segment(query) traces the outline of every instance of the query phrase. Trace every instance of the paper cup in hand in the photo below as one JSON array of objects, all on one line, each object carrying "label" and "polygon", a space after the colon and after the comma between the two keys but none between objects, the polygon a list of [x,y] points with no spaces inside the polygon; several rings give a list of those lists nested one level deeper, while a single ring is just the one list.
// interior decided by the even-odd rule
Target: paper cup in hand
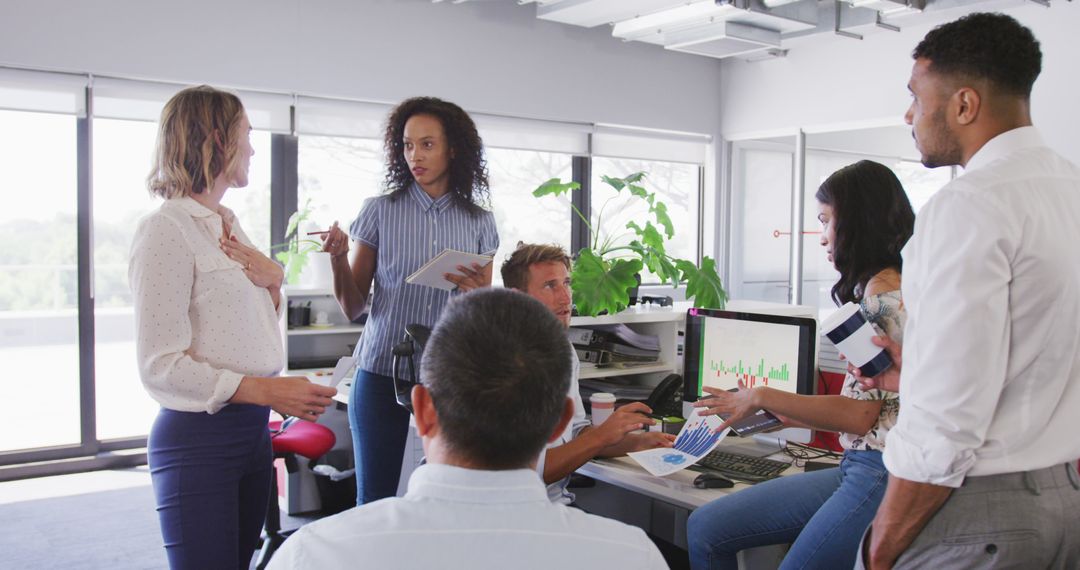
[{"label": "paper cup in hand", "polygon": [[835,344],[837,348],[854,366],[858,367],[864,376],[873,377],[888,369],[892,364],[892,360],[884,349],[872,343],[872,338],[878,336],[872,325],[866,321],[857,304],[848,302],[827,318],[822,324],[823,333]]},{"label": "paper cup in hand", "polygon": [[592,423],[593,427],[599,427],[610,417],[614,410],[616,398],[612,393],[595,393],[590,396]]}]

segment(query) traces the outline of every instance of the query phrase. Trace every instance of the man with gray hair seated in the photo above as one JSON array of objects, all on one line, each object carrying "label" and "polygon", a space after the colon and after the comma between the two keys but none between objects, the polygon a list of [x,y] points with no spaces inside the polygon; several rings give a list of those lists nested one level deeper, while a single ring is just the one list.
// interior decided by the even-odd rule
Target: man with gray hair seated
[{"label": "man with gray hair seated", "polygon": [[307,525],[286,541],[271,561],[270,569],[362,567],[383,568],[630,568],[667,568],[659,552],[642,530],[551,502],[534,466],[546,443],[561,435],[574,412],[568,393],[571,370],[571,349],[560,321],[541,303],[516,291],[485,289],[464,295],[447,305],[426,346],[421,365],[422,384],[411,391],[417,429],[428,461],[412,474],[405,497],[383,499]]}]

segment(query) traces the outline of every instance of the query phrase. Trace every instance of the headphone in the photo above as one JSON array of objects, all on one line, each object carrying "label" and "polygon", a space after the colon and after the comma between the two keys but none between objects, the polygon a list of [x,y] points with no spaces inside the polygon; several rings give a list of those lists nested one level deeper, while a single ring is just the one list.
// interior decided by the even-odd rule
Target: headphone
[{"label": "headphone", "polygon": [[[414,358],[418,350],[423,350],[431,333],[431,328],[418,324],[407,324],[405,328],[404,339],[392,348],[393,361],[392,372],[396,401],[411,414],[413,413],[411,394],[413,387],[420,385],[418,369]],[[407,363],[408,377],[403,377],[402,369]]]}]

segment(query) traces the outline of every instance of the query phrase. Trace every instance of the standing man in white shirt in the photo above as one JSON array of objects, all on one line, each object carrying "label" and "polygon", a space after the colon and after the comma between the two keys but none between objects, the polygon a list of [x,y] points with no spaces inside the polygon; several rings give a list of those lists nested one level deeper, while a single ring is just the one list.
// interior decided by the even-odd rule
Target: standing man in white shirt
[{"label": "standing man in white shirt", "polygon": [[[1080,254],[1080,170],[1044,145],[1030,118],[1030,90],[1041,69],[1041,50],[1031,31],[1002,14],[973,14],[932,30],[912,53],[915,61],[909,85],[914,100],[906,115],[925,166],[963,165],[966,172],[939,191],[917,216],[914,235],[904,250],[905,277],[902,292],[908,312],[899,389],[904,401],[897,424],[888,435],[884,461],[891,475],[886,496],[864,540],[863,559],[870,568],[1079,568],[1080,560],[1080,486],[1075,463],[1080,454]],[[869,381],[895,387],[897,371]],[[899,351],[890,346],[899,369]]]},{"label": "standing man in white shirt", "polygon": [[[675,435],[658,432],[637,432],[656,421],[646,416],[653,412],[645,403],[636,402],[621,406],[601,425],[594,428],[586,417],[579,389],[580,362],[572,349],[572,375],[568,395],[574,403],[573,419],[559,437],[549,443],[545,453],[541,455],[537,468],[548,487],[548,495],[552,501],[570,505],[576,497],[567,488],[571,473],[595,457],[617,457],[629,452],[660,447],[673,447]],[[558,318],[565,328],[569,328],[572,309],[572,295],[570,275],[570,258],[560,245],[527,244],[519,242],[517,248],[503,264],[501,270],[504,286],[521,291],[540,301]]]},{"label": "standing man in white shirt", "polygon": [[405,497],[381,499],[305,526],[285,542],[271,560],[270,569],[331,568],[527,568],[544,569],[581,568],[658,569],[667,567],[659,552],[642,530],[550,502],[534,466],[546,443],[561,434],[573,414],[573,402],[566,396],[571,374],[571,351],[561,324],[542,304],[515,291],[480,289],[450,301],[427,342],[420,367],[423,385],[412,388],[413,413],[428,463],[413,471]]}]

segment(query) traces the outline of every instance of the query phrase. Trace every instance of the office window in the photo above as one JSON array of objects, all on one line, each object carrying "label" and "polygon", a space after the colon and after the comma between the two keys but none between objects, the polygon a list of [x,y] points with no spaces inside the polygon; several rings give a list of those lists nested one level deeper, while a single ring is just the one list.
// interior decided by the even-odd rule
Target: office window
[{"label": "office window", "polygon": [[[542,182],[553,177],[570,178],[571,159],[569,155],[531,151],[487,149],[492,204],[502,243],[496,262],[510,252],[518,240],[543,243],[558,243],[570,248],[570,212],[566,203],[553,199],[536,199],[530,193]],[[336,220],[346,232],[366,199],[383,193],[384,170],[382,142],[377,140],[306,135],[299,138],[298,163],[299,178],[298,203],[301,207],[310,200],[312,211],[310,227],[326,227]],[[501,282],[496,269],[495,280]]]},{"label": "office window", "polygon": [[250,138],[254,153],[250,163],[248,185],[243,188],[233,188],[228,191],[223,199],[222,203],[234,211],[242,228],[257,248],[265,254],[269,254],[271,249],[271,135],[269,131],[253,130]]},{"label": "office window", "polygon": [[900,180],[908,196],[916,215],[931,197],[940,189],[950,182],[953,177],[953,168],[937,168],[933,169],[927,168],[918,162],[906,160],[899,160],[888,164]]},{"label": "office window", "polygon": [[567,154],[521,150],[493,149],[488,148],[487,153],[492,206],[500,238],[500,248],[495,257],[494,281],[501,284],[501,276],[498,269],[504,258],[514,250],[518,242],[554,244],[562,245],[571,255],[571,213],[569,197],[534,197],[532,193],[541,183],[552,178],[559,178],[565,181],[571,180],[572,156]]},{"label": "office window", "polygon": [[843,167],[858,161],[861,157],[836,153],[807,152],[806,159],[803,228],[803,295],[802,304],[818,307],[820,315],[830,314],[836,305],[831,298],[831,288],[839,278],[839,274],[828,258],[820,242],[823,228],[818,218],[818,203],[815,195],[820,185],[833,173]]},{"label": "office window", "polygon": [[[674,228],[674,237],[666,241],[667,251],[671,256],[697,262],[699,168],[697,164],[600,157],[592,159],[592,191],[591,206],[593,224],[601,216],[599,231],[601,243],[610,238],[613,244],[625,244],[636,238],[632,231],[626,228],[627,222],[636,221],[640,226],[645,221],[655,221],[646,203],[638,199],[628,199],[626,191],[618,192],[602,181],[602,176],[624,177],[632,173],[641,171],[646,173],[644,184],[647,189],[657,193],[657,199],[665,203]],[[646,269],[642,273],[642,283],[647,284],[658,284],[660,279]]]},{"label": "office window", "polygon": [[790,250],[792,156],[790,152],[750,147],[746,145],[736,149],[736,171],[733,180],[731,226],[732,234],[730,292],[732,298],[787,303]]},{"label": "office window", "polygon": [[814,196],[821,183],[836,170],[864,159],[874,160],[889,167],[900,181],[917,215],[919,210],[933,194],[951,180],[952,172],[950,168],[928,169],[918,162],[896,159],[887,159],[842,153],[808,152],[806,156],[806,177],[804,221],[804,253],[803,298],[802,304],[816,306],[821,319],[829,315],[837,308],[831,297],[831,289],[840,276],[833,265],[827,261],[824,249],[820,245],[821,225],[817,218],[817,202]]},{"label": "office window", "polygon": [[0,110],[0,190],[9,204],[0,213],[0,273],[0,359],[6,371],[0,379],[0,411],[5,429],[0,430],[0,452],[80,443],[77,254],[77,121],[75,116]]},{"label": "office window", "polygon": [[[132,300],[127,274],[130,245],[138,220],[161,205],[162,199],[149,196],[145,181],[150,169],[157,130],[156,123],[130,120],[96,119],[93,128],[94,198],[95,376],[98,437],[103,440],[146,435],[159,408],[142,387],[137,368]],[[251,161],[248,187],[228,189],[222,203],[237,214],[240,224],[256,246],[265,252],[269,250],[270,184],[270,134],[263,131],[254,131],[251,136],[255,154]]]},{"label": "office window", "polygon": [[311,229],[329,227],[335,220],[346,233],[367,198],[376,196],[382,193],[384,170],[382,155],[382,142],[377,140],[342,137],[304,135],[299,138],[298,151],[298,206],[302,208],[309,201],[313,212],[309,222]]}]

